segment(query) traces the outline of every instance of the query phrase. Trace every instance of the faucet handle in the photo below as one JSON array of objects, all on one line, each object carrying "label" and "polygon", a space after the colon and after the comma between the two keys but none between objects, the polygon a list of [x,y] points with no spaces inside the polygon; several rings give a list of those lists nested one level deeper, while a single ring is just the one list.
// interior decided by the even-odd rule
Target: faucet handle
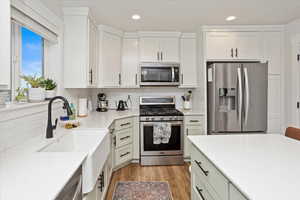
[{"label": "faucet handle", "polygon": [[58,122],[58,118],[56,118],[55,123],[56,124],[52,126],[53,130],[55,130],[57,126]]}]

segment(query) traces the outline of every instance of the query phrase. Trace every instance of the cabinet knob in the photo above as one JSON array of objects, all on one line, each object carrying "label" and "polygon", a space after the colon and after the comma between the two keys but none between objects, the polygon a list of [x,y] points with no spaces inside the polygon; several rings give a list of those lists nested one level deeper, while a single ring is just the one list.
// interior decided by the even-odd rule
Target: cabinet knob
[{"label": "cabinet knob", "polygon": [[237,47],[235,51],[236,55],[234,56],[238,57],[238,49]]}]

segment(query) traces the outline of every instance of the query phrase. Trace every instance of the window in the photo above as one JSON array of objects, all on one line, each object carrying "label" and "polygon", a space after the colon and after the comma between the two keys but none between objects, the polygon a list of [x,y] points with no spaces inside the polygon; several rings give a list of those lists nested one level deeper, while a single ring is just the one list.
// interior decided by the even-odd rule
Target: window
[{"label": "window", "polygon": [[[43,68],[44,46],[44,42],[42,37],[35,33],[24,27],[21,27],[21,43],[22,41],[21,50],[21,56],[20,73],[21,75],[42,77],[43,75]],[[22,80],[21,79],[20,86],[20,87],[24,88],[28,85]]]},{"label": "window", "polygon": [[19,88],[26,88],[28,87],[24,80],[19,77],[22,75],[30,76],[43,77],[44,75],[44,40],[41,36],[27,28],[15,23],[12,23],[12,83],[11,94],[12,100],[17,94],[16,90]]}]

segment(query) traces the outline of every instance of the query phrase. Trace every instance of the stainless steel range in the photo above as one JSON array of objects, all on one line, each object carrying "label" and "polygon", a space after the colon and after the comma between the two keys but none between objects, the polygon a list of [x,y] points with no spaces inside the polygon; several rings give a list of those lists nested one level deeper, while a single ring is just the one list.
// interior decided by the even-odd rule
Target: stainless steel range
[{"label": "stainless steel range", "polygon": [[183,164],[183,139],[184,141],[183,132],[183,113],[175,109],[175,97],[140,97],[140,149],[141,165],[177,165]]}]

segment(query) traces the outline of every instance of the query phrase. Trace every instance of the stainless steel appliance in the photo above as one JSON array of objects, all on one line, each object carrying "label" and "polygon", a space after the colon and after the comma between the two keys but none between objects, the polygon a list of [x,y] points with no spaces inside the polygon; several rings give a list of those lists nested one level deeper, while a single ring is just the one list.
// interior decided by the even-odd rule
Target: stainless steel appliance
[{"label": "stainless steel appliance", "polygon": [[145,86],[164,86],[168,85],[172,86],[176,86],[180,84],[180,67],[179,63],[141,63],[140,68],[141,78],[140,85]]},{"label": "stainless steel appliance", "polygon": [[[184,141],[183,132],[183,113],[175,109],[175,97],[140,97],[140,143],[141,165],[177,165],[183,164],[183,139]],[[171,136],[168,143],[155,144],[154,139],[154,126],[162,123],[169,123],[171,127]]]},{"label": "stainless steel appliance", "polygon": [[208,99],[208,134],[241,133],[262,132],[266,132],[267,128],[267,109],[268,87],[268,64],[258,63],[212,63],[208,65],[207,74],[207,83],[208,89],[207,93]]},{"label": "stainless steel appliance", "polygon": [[106,100],[106,95],[104,93],[100,93],[97,95],[98,99],[98,103],[96,111],[101,112],[107,112],[108,110],[108,100]]}]

